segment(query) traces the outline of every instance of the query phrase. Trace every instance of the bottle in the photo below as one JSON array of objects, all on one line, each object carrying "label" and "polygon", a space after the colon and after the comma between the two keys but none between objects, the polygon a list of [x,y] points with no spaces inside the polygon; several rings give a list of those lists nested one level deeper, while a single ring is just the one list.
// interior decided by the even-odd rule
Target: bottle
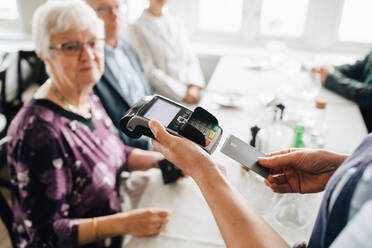
[{"label": "bottle", "polygon": [[256,137],[255,144],[256,149],[264,153],[272,152],[281,150],[285,149],[289,147],[293,139],[293,130],[289,127],[283,124],[282,120],[284,108],[284,104],[283,107],[278,106],[274,106],[272,109],[273,112],[271,125],[265,128],[263,128],[258,132]]},{"label": "bottle", "polygon": [[295,136],[292,144],[291,147],[296,148],[300,148],[305,147],[303,140],[304,126],[301,124],[297,124],[296,127]]},{"label": "bottle", "polygon": [[252,138],[250,142],[250,145],[254,147],[255,147],[257,134],[260,130],[260,128],[256,125],[255,125],[251,127],[251,134]]},{"label": "bottle", "polygon": [[315,103],[314,118],[314,123],[311,131],[310,138],[310,142],[312,147],[317,148],[323,148],[325,144],[326,124],[325,125],[326,113],[326,107],[327,103],[325,99],[316,99]]}]

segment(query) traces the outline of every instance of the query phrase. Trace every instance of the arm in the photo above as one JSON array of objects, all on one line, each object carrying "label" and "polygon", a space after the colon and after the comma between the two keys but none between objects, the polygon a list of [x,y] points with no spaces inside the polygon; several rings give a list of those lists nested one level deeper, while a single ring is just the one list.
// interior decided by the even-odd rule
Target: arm
[{"label": "arm", "polygon": [[205,80],[200,65],[199,60],[190,48],[189,45],[187,33],[182,24],[178,24],[178,29],[180,30],[179,37],[178,36],[180,46],[182,46],[183,54],[183,66],[185,67],[184,71],[185,80],[188,84],[188,88],[185,96],[184,101],[189,104],[197,104],[200,100],[200,93],[201,89],[205,87]]},{"label": "arm", "polygon": [[372,89],[371,84],[372,82],[368,81],[368,77],[364,78],[366,68],[371,66],[369,65],[370,55],[367,55],[364,60],[358,60],[355,64],[336,67],[333,73],[329,73],[325,77],[324,83],[325,87],[343,96],[348,99],[353,101],[362,106],[370,106],[372,103]]},{"label": "arm", "polygon": [[368,82],[363,82],[359,81],[346,77],[341,73],[336,70],[332,73],[328,75],[325,81],[325,87],[330,90],[341,95],[350,100],[355,102],[359,105],[364,106],[368,106],[372,105],[372,82],[366,81]]},{"label": "arm", "polygon": [[228,247],[256,247],[289,247],[289,246],[271,226],[246,203],[246,199],[229,183],[223,174],[217,168],[209,169],[202,166],[200,171],[197,171],[199,175],[194,177],[195,182],[197,183],[202,193],[211,209],[227,246]]},{"label": "arm", "polygon": [[169,221],[170,211],[166,209],[152,209],[138,209],[129,211],[125,213],[119,213],[111,215],[99,217],[96,217],[96,224],[94,224],[93,218],[83,219],[79,219],[79,245],[82,245],[106,238],[129,234],[135,236],[148,236],[157,235],[166,224]]},{"label": "arm", "polygon": [[130,154],[128,158],[127,165],[127,167],[128,171],[143,170],[145,170],[153,168],[156,163],[160,160],[164,158],[163,157],[160,153],[151,151],[147,151],[139,149],[134,149]]},{"label": "arm", "polygon": [[240,194],[226,179],[214,161],[207,153],[194,143],[188,140],[170,135],[164,129],[161,124],[155,121],[150,121],[150,127],[156,138],[153,142],[155,149],[159,150],[167,159],[181,168],[184,172],[192,177],[198,185],[212,211],[227,246],[228,247],[260,247],[289,247],[287,243],[249,206],[245,204],[245,200]]},{"label": "arm", "polygon": [[206,85],[205,79],[201,69],[200,62],[198,58],[192,49],[191,49],[189,40],[188,39],[188,35],[186,30],[183,25],[179,24],[180,34],[180,40],[181,40],[180,44],[182,44],[184,48],[185,52],[185,57],[186,57],[185,61],[186,71],[186,80],[189,84],[190,85],[196,86],[200,88],[204,88]]},{"label": "arm", "polygon": [[345,76],[358,81],[361,81],[361,76],[363,73],[363,71],[368,62],[369,56],[368,54],[363,60],[359,60],[353,64],[350,65],[350,64],[338,66],[334,69],[337,69],[341,74],[345,75]]}]

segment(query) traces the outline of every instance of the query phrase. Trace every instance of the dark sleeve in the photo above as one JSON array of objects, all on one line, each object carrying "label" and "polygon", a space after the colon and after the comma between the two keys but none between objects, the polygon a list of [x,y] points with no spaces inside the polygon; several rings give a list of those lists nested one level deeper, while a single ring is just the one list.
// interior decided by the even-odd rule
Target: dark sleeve
[{"label": "dark sleeve", "polygon": [[67,200],[71,194],[72,188],[72,173],[67,162],[68,155],[64,149],[58,134],[49,126],[40,124],[31,129],[26,131],[22,140],[18,151],[20,155],[18,163],[14,165],[19,187],[21,188],[17,197],[19,201],[21,212],[28,218],[24,222],[26,231],[30,240],[30,247],[44,247],[45,245],[55,247],[77,247],[78,243],[78,220],[67,218],[69,211],[69,205]]},{"label": "dark sleeve", "polygon": [[150,139],[144,136],[141,137],[137,139],[130,138],[123,133],[124,132],[119,131],[119,135],[122,140],[126,146],[135,147],[144,150],[152,150]]},{"label": "dark sleeve", "polygon": [[332,73],[326,78],[325,85],[326,88],[331,90],[336,93],[337,93],[354,102],[361,106],[372,106],[372,82],[367,81],[363,82],[347,77],[337,70],[333,73]]},{"label": "dark sleeve", "polygon": [[350,65],[350,64],[340,66],[336,67],[336,71],[337,70],[342,74],[345,76],[358,81],[362,81],[362,77],[363,73],[364,70],[367,65],[370,55],[367,55],[363,60],[359,60],[355,63]]}]

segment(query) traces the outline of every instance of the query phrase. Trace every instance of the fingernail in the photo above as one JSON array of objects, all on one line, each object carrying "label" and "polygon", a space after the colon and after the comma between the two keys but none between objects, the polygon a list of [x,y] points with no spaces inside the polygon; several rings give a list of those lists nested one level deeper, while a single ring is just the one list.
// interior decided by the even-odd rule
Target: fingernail
[{"label": "fingernail", "polygon": [[156,126],[154,122],[152,121],[150,121],[149,124],[150,129],[155,132],[157,132]]},{"label": "fingernail", "polygon": [[265,157],[258,157],[257,160],[260,161],[266,161],[269,160]]}]

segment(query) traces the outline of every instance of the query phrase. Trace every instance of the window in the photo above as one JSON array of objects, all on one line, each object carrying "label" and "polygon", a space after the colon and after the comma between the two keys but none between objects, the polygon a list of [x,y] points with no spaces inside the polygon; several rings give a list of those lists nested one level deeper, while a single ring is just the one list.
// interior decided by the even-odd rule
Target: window
[{"label": "window", "polygon": [[17,5],[17,1],[15,0],[0,0],[0,19],[16,19],[18,16]]},{"label": "window", "polygon": [[232,32],[238,32],[241,30],[243,13],[243,0],[199,0],[199,29],[206,31]]},{"label": "window", "polygon": [[339,38],[341,41],[358,42],[366,42],[364,43],[372,42],[372,32],[371,28],[372,18],[371,12],[372,6],[372,1],[368,0],[344,0],[344,3],[342,15],[339,31]]},{"label": "window", "polygon": [[[366,52],[372,42],[372,31],[370,31],[372,0],[333,0],[329,1],[323,0],[169,0],[169,8],[170,14],[180,19],[187,28],[192,42],[206,42],[228,44],[238,44],[243,45],[248,44],[259,45],[274,40],[285,42],[288,47],[309,48],[338,51]],[[129,23],[133,23],[148,5],[149,0],[122,0],[127,2]]]},{"label": "window", "polygon": [[298,37],[303,35],[305,30],[306,19],[308,7],[308,0],[262,0],[261,18],[260,29],[261,33],[265,35],[284,36]]}]

